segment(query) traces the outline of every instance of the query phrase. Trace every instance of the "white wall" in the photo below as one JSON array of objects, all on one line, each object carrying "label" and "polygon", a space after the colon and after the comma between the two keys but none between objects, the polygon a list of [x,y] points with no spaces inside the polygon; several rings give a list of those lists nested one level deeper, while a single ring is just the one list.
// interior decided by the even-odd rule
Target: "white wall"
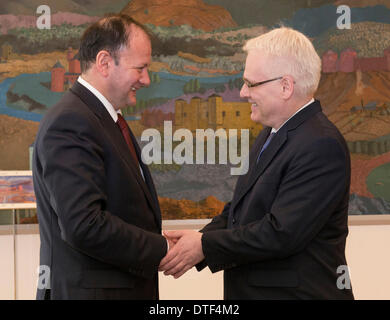
[{"label": "white wall", "polygon": [[163,300],[223,300],[223,272],[218,272],[213,275],[207,267],[198,273],[194,267],[178,279],[175,279],[171,276],[164,276],[163,273],[159,273],[160,284],[159,282],[160,292],[160,299]]},{"label": "white wall", "polygon": [[9,300],[14,299],[14,255],[13,238],[12,234],[10,235],[1,235],[0,238],[0,300]]},{"label": "white wall", "polygon": [[20,300],[35,299],[38,273],[40,241],[38,234],[17,234],[15,243],[16,253],[16,299]]},{"label": "white wall", "polygon": [[[346,253],[351,275],[353,288],[356,299],[390,299],[390,253],[389,249],[390,239],[390,225],[368,225],[358,226],[352,225],[348,236]],[[190,299],[199,300],[223,298],[223,276],[222,271],[212,275],[208,268],[199,273],[194,268],[177,280],[160,274],[160,299]],[[16,279],[17,299],[35,299],[36,271],[39,261],[39,236],[35,234],[17,234],[16,239],[16,265],[17,274]],[[0,299],[13,299],[13,244],[12,235],[0,235]]]},{"label": "white wall", "polygon": [[349,229],[350,232],[347,241],[346,254],[349,267],[353,290],[356,299],[383,299],[390,300],[390,225],[377,226],[373,225],[371,226],[350,226]]}]

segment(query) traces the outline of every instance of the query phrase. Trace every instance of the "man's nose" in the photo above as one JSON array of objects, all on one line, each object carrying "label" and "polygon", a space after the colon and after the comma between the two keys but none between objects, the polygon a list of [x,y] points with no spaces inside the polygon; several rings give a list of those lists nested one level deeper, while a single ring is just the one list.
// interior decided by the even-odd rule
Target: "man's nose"
[{"label": "man's nose", "polygon": [[249,96],[249,89],[245,83],[244,83],[240,91],[240,97],[243,98],[248,98]]},{"label": "man's nose", "polygon": [[143,85],[143,86],[147,87],[149,86],[151,81],[150,80],[149,73],[147,68],[144,68],[142,72],[141,79],[140,77],[140,81]]}]

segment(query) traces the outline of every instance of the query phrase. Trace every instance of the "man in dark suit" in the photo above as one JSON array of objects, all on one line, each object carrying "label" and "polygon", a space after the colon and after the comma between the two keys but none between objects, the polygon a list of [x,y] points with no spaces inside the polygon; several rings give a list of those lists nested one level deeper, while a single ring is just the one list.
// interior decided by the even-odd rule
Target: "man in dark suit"
[{"label": "man in dark suit", "polygon": [[288,28],[279,28],[247,42],[245,48],[247,55],[241,96],[247,98],[252,105],[251,120],[261,122],[265,127],[257,138],[251,150],[249,172],[238,179],[232,201],[226,204],[224,210],[199,232],[193,231],[174,231],[165,233],[177,243],[162,261],[160,267],[168,275],[179,277],[196,263],[199,270],[207,265],[212,272],[224,270],[224,295],[226,299],[354,299],[348,281],[338,281],[342,276],[347,280],[348,275],[339,274],[340,269],[346,271],[345,245],[348,232],[348,207],[350,180],[350,159],[346,143],[339,131],[322,112],[320,102],[312,99],[320,81],[321,61],[311,43],[303,34]]},{"label": "man in dark suit", "polygon": [[33,175],[37,204],[41,243],[40,265],[49,267],[51,280],[39,285],[36,299],[158,299],[158,265],[167,251],[167,241],[161,234],[161,215],[156,192],[149,170],[141,161],[139,148],[135,138],[120,113],[120,108],[135,104],[137,90],[150,84],[148,70],[151,60],[151,43],[147,31],[139,24],[126,15],[112,15],[101,19],[86,30],[82,38],[79,52],[82,74],[72,87],[55,106],[48,111],[40,125],[35,144],[33,168]]}]

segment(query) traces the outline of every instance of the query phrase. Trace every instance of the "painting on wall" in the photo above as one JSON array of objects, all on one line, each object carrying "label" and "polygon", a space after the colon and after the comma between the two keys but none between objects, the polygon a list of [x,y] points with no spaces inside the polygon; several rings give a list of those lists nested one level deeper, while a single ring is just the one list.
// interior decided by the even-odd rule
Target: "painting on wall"
[{"label": "painting on wall", "polygon": [[[349,213],[353,215],[370,214],[390,214],[390,2],[383,0],[298,0],[290,1],[240,0],[116,0],[48,0],[45,7],[38,10],[38,1],[14,0],[0,5],[0,170],[28,170],[32,145],[42,116],[57,102],[81,74],[77,52],[80,37],[89,24],[110,11],[127,13],[148,27],[154,36],[152,40],[153,54],[150,70],[151,86],[137,91],[137,105],[127,107],[122,111],[143,149],[149,142],[141,137],[150,128],[158,130],[163,138],[171,139],[171,149],[162,146],[162,154],[174,151],[180,142],[172,140],[172,133],[185,127],[194,136],[197,129],[236,130],[238,147],[244,138],[243,131],[249,130],[248,141],[252,143],[263,127],[250,121],[250,104],[240,98],[245,57],[242,47],[247,40],[280,25],[292,27],[306,34],[312,41],[322,60],[322,77],[316,96],[321,102],[325,113],[344,135],[351,153],[352,169],[351,192]],[[180,163],[166,160],[165,156],[150,166],[158,193],[164,219],[182,219],[209,218],[221,212],[225,203],[231,199],[238,176],[231,171],[243,164],[242,149],[233,156],[227,153],[227,161],[223,161],[218,140],[214,161],[197,161]]]},{"label": "painting on wall", "polygon": [[32,171],[0,171],[0,225],[29,224],[37,224],[38,222],[36,211],[36,199],[33,188]]},{"label": "painting on wall", "polygon": [[31,172],[27,171],[0,171],[0,208],[13,208],[19,205],[24,204],[34,204],[36,200],[33,188],[33,184]]}]

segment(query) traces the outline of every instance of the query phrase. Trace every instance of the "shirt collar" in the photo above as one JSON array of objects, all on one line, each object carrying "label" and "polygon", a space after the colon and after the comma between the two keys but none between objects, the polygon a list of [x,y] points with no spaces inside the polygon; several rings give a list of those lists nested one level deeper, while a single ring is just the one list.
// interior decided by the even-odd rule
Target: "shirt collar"
[{"label": "shirt collar", "polygon": [[77,80],[77,81],[85,87],[95,95],[104,106],[105,107],[115,123],[118,119],[118,113],[121,114],[121,110],[116,111],[110,102],[95,88],[89,83],[80,76],[79,76]]},{"label": "shirt collar", "polygon": [[303,106],[298,110],[288,119],[279,127],[279,129],[275,130],[277,129],[272,128],[271,133],[275,133],[279,131],[289,120],[302,110],[311,104],[315,101],[313,97],[308,103]]}]

